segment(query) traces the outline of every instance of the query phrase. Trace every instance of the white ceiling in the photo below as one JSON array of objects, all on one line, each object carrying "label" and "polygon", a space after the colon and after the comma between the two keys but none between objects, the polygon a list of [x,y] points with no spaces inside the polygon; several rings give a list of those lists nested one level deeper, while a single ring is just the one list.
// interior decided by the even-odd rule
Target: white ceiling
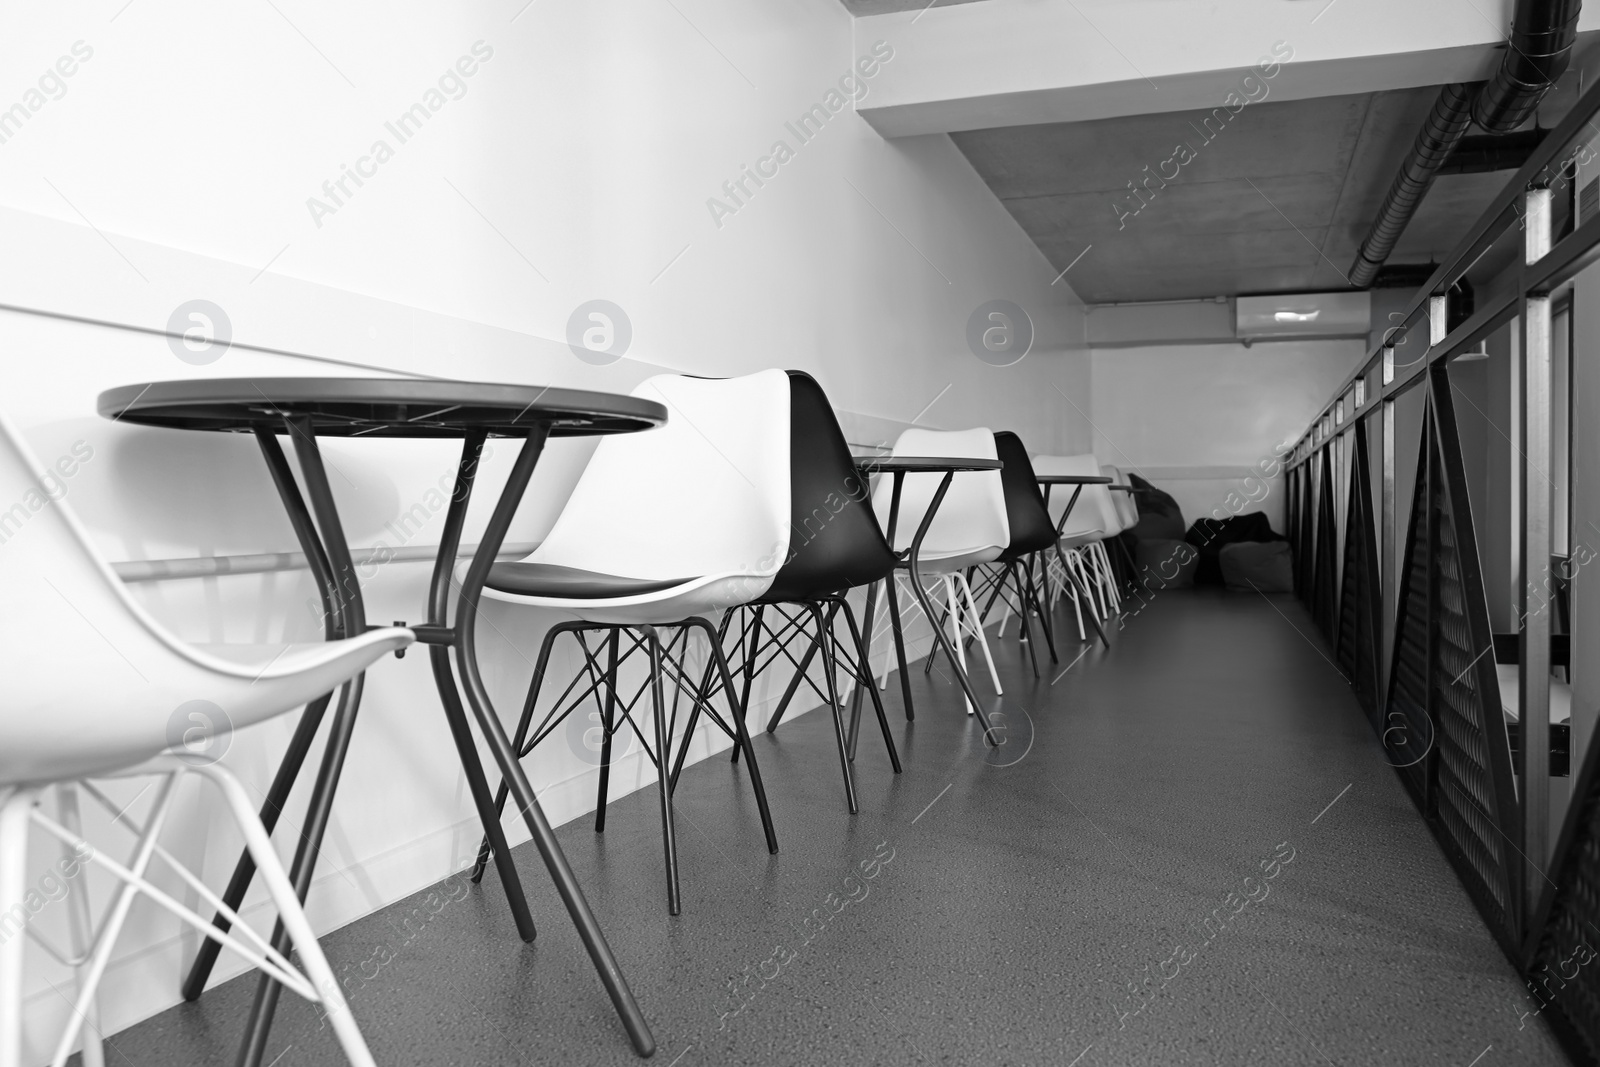
[{"label": "white ceiling", "polygon": [[[1086,302],[1176,299],[1240,293],[1346,288],[1345,275],[1407,148],[1438,92],[1429,88],[1246,106],[1209,144],[1195,132],[1209,112],[1185,112],[953,133],[952,138],[1001,201],[1059,272],[1071,266],[1067,281]],[[1394,262],[1423,262],[1444,255],[1510,175],[1495,173],[1441,177],[1396,250]],[[1195,156],[1164,188],[1152,181],[1153,194],[1136,215],[1128,184],[1175,169],[1167,163],[1180,141],[1195,149]]]},{"label": "white ceiling", "polygon": [[[1509,18],[1513,0],[1437,0],[1426,10],[1391,0],[1345,0],[1323,7],[1283,0],[1232,0],[1227,4],[1158,4],[1095,0],[841,0],[862,22],[858,33],[883,33],[897,48],[858,113],[888,138],[946,133],[1075,292],[1087,302],[1123,302],[1346,288],[1346,273],[1443,83],[1486,79],[1501,62],[1504,46],[1494,15]],[[1505,172],[1439,176],[1389,262],[1420,265],[1444,257],[1512,174]],[[1267,98],[1239,109],[1214,137],[1200,133],[1208,116],[1250,84],[1267,87]],[[1539,125],[1554,126],[1577,96],[1576,58],[1571,72],[1540,110]],[[1600,3],[1582,25],[1581,42],[1600,41]],[[1174,151],[1180,143],[1195,154],[1174,176]],[[1132,200],[1135,183],[1154,194]]]}]

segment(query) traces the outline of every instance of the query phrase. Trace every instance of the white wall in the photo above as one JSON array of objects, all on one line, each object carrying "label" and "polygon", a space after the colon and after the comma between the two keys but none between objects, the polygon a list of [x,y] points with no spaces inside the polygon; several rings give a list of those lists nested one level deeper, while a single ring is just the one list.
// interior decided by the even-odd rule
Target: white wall
[{"label": "white wall", "polygon": [[1135,470],[1176,498],[1188,524],[1201,516],[1265,511],[1277,532],[1284,533],[1284,508],[1281,476],[1262,486],[1258,464],[1275,456],[1278,445],[1294,440],[1366,354],[1362,341],[1348,340],[1241,344],[1174,345],[1094,350],[1091,354],[1092,377],[1090,417],[1093,421],[1094,451],[1101,462]]},{"label": "white wall", "polygon": [[[113,425],[95,416],[95,395],[114,384],[177,377],[398,372],[624,390],[661,368],[721,376],[781,365],[816,373],[856,443],[886,441],[907,425],[1013,427],[1038,451],[1087,450],[1089,390],[1078,301],[943,135],[886,143],[846,108],[805,145],[786,130],[874,45],[858,39],[837,0],[544,3],[223,5],[110,1],[12,10],[0,23],[0,67],[12,72],[0,108],[35,102],[24,91],[78,43],[93,53],[0,144],[0,221],[9,253],[0,263],[0,401],[46,460],[81,439],[95,450],[68,494],[112,560],[292,550],[295,544],[250,442]],[[319,930],[332,929],[469,863],[479,836],[425,666],[418,654],[375,667],[309,911]],[[140,585],[139,594],[168,625],[192,640],[316,639],[307,575],[294,573]],[[397,542],[387,524],[411,508],[452,464],[450,445],[364,441],[327,444],[344,524],[356,545]],[[194,943],[141,905],[108,975],[105,1028],[114,1031],[172,1003]],[[485,652],[487,682],[502,708],[515,707],[545,621],[491,607]],[[966,349],[967,316],[994,297],[1022,304],[1038,328],[1033,353],[1012,368],[989,367]],[[205,368],[179,361],[159,331],[179,305],[198,296],[223,307],[236,342],[298,356],[235,348]],[[629,358],[602,368],[578,361],[563,340],[575,306],[600,296],[624,307],[634,327]],[[557,741],[528,761],[552,821],[566,822],[593,806],[592,766]],[[175,848],[215,886],[225,879],[238,843],[192,795],[174,821]],[[588,453],[583,443],[552,444],[511,538],[536,539],[549,524]],[[366,584],[372,619],[418,619],[427,567],[396,563],[373,571]],[[406,144],[385,129],[480,40],[492,53]],[[241,733],[226,758],[254,790],[265,789],[293,717]],[[719,227],[706,202],[782,138],[795,155]],[[29,955],[29,1037],[62,1017],[61,973],[36,950]],[[382,139],[394,153],[318,225],[306,203]],[[499,447],[482,474],[484,490],[498,485],[512,452]],[[638,765],[613,775],[614,788],[635,788],[653,779]],[[435,542],[442,513],[409,544]],[[61,907],[39,920],[59,937]],[[304,788],[284,823],[299,826]]]}]

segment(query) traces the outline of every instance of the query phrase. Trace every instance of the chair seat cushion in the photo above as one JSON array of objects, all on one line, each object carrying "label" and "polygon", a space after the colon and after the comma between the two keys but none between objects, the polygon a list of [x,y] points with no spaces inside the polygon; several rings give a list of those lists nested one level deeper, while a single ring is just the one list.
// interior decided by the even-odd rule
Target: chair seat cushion
[{"label": "chair seat cushion", "polygon": [[489,588],[512,594],[569,599],[607,599],[660,592],[694,580],[693,578],[655,579],[632,578],[551,564],[520,562],[500,562],[491,567],[485,583]]}]

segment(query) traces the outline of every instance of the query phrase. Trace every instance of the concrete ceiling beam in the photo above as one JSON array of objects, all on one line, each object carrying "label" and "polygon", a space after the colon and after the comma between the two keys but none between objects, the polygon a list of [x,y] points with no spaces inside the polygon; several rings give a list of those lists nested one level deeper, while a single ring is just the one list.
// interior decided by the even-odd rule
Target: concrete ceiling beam
[{"label": "concrete ceiling beam", "polygon": [[[1378,0],[1232,0],[1224,5],[1177,0],[1131,3],[1120,0],[992,0],[857,18],[857,43],[885,40],[895,49],[857,111],[885,137],[1079,121],[1226,106],[1230,94],[1258,94],[1258,99],[1297,100],[1479,80],[1496,70],[1515,0],[1439,0],[1429,5]],[[1600,30],[1600,5],[1590,5],[1580,18],[1580,41]],[[1248,74],[1263,88],[1243,87]]]}]

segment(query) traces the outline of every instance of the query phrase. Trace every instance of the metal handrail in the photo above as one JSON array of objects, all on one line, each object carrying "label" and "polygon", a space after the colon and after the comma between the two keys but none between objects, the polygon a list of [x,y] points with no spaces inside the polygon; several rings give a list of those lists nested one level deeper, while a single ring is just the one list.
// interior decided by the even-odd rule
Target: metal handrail
[{"label": "metal handrail", "polygon": [[[1508,228],[1517,217],[1515,204],[1600,111],[1600,82],[1586,91],[1561,122],[1549,132],[1431,276],[1404,307],[1402,325],[1426,307],[1429,298],[1444,294]],[[1380,404],[1383,399],[1408,384],[1411,377],[1475,339],[1483,323],[1494,321],[1498,325],[1507,309],[1515,308],[1530,291],[1548,290],[1560,284],[1600,258],[1600,216],[1575,228],[1535,264],[1523,268],[1520,284],[1481,309],[1437,345],[1431,345],[1411,374],[1387,383],[1380,381],[1355,411],[1347,413],[1346,424]],[[1319,422],[1332,415],[1338,402],[1359,381],[1381,367],[1386,345],[1380,343],[1370,351],[1366,360],[1344,380],[1295,441],[1296,453],[1311,439]],[[1310,450],[1287,463],[1286,469],[1297,467],[1309,458]]]}]

